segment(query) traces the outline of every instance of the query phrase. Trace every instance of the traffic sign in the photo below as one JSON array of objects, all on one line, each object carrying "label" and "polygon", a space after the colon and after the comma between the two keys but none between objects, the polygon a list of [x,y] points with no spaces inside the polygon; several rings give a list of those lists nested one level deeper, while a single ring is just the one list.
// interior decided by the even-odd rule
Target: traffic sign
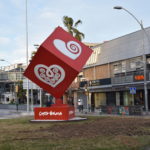
[{"label": "traffic sign", "polygon": [[136,87],[131,87],[129,88],[130,90],[130,94],[136,94]]}]

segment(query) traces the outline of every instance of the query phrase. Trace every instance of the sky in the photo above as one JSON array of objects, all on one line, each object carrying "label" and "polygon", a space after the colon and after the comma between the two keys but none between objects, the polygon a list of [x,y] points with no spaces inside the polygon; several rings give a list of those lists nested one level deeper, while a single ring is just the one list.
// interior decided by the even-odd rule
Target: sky
[{"label": "sky", "polygon": [[[85,34],[85,39],[84,37],[83,42],[100,43],[111,40],[130,33],[140,30],[140,26],[128,13],[123,10],[116,10],[112,8],[115,6],[121,6],[128,10],[133,14],[141,21],[143,22],[144,27],[150,27],[150,0],[73,0],[27,0],[28,4],[27,6],[28,10],[28,44],[29,60],[31,55],[31,54],[35,49],[35,44],[41,44],[53,31],[57,26],[62,26],[65,30],[62,20],[63,16],[67,16],[72,17],[76,22],[78,19],[82,20],[82,24],[78,26],[78,29]],[[26,13],[25,0],[0,0],[0,59],[7,60],[5,62],[0,61],[0,66],[5,66],[10,64],[19,63],[26,63]]]}]

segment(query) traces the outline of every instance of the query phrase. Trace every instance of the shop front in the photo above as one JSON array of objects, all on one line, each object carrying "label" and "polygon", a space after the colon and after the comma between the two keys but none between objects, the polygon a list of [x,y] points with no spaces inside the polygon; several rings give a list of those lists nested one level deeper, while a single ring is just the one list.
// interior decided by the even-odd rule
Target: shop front
[{"label": "shop front", "polygon": [[[138,115],[142,114],[142,110],[144,110],[144,93],[143,86],[142,84],[138,84],[136,85],[126,85],[116,86],[114,87],[110,85],[103,87],[105,86],[98,86],[90,87],[91,97],[91,105],[93,104],[96,110],[97,109],[101,109],[102,112],[112,114],[110,113],[117,114],[124,114],[129,115],[138,114]],[[133,93],[131,90],[133,86],[135,90]],[[149,95],[150,97],[150,94]]]}]

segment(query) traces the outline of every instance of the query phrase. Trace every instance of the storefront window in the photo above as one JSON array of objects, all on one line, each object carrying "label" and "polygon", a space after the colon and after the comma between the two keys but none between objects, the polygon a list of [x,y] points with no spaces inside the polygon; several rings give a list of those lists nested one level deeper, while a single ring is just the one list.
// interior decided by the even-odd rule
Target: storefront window
[{"label": "storefront window", "polygon": [[99,107],[101,105],[106,105],[106,94],[104,93],[96,93],[94,94],[95,100],[95,107]]},{"label": "storefront window", "polygon": [[134,104],[134,95],[132,93],[131,95],[129,91],[125,91],[127,92],[124,92],[124,106],[130,106]]},{"label": "storefront window", "polygon": [[134,104],[137,105],[144,105],[144,101],[143,94],[144,96],[143,91],[137,91],[136,96],[135,94],[135,99]]}]

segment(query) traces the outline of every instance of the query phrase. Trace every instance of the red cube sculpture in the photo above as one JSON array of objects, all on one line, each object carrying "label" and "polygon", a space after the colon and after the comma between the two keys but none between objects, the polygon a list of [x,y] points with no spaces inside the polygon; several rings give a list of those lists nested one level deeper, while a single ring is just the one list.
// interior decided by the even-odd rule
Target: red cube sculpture
[{"label": "red cube sculpture", "polygon": [[54,97],[59,98],[63,95],[65,91],[69,86],[80,71],[84,65],[91,54],[92,50],[88,47],[76,39],[71,35],[60,27],[57,27],[51,35],[42,43],[37,52],[33,58],[30,64],[26,70],[24,74],[27,77],[32,81],[38,85],[49,93],[51,93]]}]

